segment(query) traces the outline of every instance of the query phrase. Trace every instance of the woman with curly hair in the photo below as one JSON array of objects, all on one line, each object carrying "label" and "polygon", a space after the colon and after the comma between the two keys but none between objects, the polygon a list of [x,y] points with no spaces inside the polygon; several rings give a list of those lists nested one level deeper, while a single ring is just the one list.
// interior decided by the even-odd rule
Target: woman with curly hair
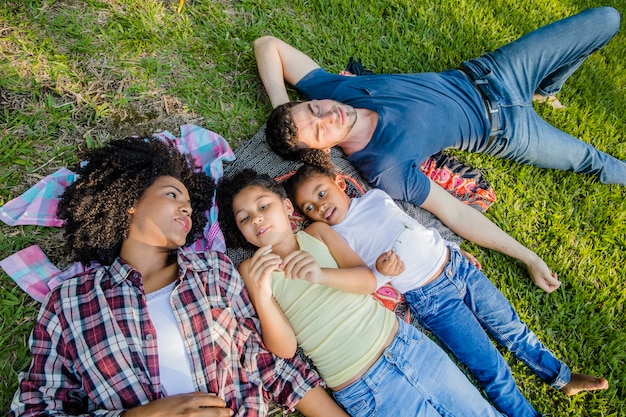
[{"label": "woman with curly hair", "polygon": [[87,272],[67,280],[51,292],[44,301],[31,337],[32,363],[20,376],[10,415],[31,416],[52,413],[62,415],[142,416],[187,414],[201,416],[264,416],[268,412],[268,398],[310,416],[347,416],[321,388],[319,376],[298,359],[286,360],[278,358],[264,348],[259,332],[260,326],[240,277],[228,258],[220,252],[190,253],[180,247],[194,240],[207,221],[205,216],[214,188],[213,180],[196,170],[192,160],[158,139],[125,138],[92,151],[87,156],[88,163],[77,169],[78,179],[61,197],[57,215],[65,221],[67,245],[74,258],[84,263],[96,261],[100,264]]}]

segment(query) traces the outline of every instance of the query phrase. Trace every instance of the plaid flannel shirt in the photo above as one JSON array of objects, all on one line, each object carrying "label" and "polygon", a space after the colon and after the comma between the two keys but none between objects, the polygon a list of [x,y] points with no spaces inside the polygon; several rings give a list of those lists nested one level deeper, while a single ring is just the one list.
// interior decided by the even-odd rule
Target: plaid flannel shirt
[{"label": "plaid flannel shirt", "polygon": [[[14,397],[10,416],[33,416],[45,412],[54,416],[83,414],[109,416],[117,416],[125,409],[148,403],[166,395],[159,376],[156,332],[150,319],[140,274],[118,258],[111,266],[104,266],[66,281],[50,293],[44,301],[30,340],[33,358],[30,367],[19,375],[19,388]],[[180,250],[177,255],[181,275],[173,291],[172,304],[190,355],[193,381],[198,391],[218,393],[237,416],[265,416],[268,411],[267,399],[271,399],[291,409],[309,389],[321,383],[320,377],[299,359],[283,360],[271,354],[263,347],[259,324],[240,276],[228,258],[220,252],[191,253]]]}]

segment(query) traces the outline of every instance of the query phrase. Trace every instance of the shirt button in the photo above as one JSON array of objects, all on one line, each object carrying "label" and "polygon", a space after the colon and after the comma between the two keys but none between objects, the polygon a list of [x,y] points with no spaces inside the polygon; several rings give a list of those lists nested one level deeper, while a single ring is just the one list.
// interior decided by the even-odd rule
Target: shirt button
[{"label": "shirt button", "polygon": [[152,341],[153,337],[152,334],[147,334],[146,336],[146,340],[148,341]]}]

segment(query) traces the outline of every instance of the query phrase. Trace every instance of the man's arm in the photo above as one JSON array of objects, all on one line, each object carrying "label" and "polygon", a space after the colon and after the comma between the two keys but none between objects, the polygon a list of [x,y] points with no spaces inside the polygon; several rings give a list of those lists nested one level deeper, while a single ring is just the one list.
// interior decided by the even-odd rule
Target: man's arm
[{"label": "man's arm", "polygon": [[541,258],[535,253],[521,244],[478,211],[468,206],[455,198],[430,179],[431,186],[429,195],[421,206],[435,215],[447,226],[458,235],[483,247],[495,250],[519,260],[525,264],[533,282],[546,292],[552,292],[560,286],[560,282]]},{"label": "man's arm", "polygon": [[265,36],[255,40],[254,45],[254,52],[259,74],[268,95],[273,108],[290,101],[286,89],[285,82],[294,85],[311,71],[320,67],[310,57],[281,40],[271,36]]}]

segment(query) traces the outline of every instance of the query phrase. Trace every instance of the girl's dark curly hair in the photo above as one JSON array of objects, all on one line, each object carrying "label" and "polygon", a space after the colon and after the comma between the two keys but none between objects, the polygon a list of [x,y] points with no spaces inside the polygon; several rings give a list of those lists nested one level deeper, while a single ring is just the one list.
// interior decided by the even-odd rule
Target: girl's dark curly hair
[{"label": "girl's dark curly hair", "polygon": [[314,176],[319,176],[326,177],[334,181],[336,176],[336,173],[332,166],[322,166],[310,164],[304,164],[297,169],[295,173],[288,178],[283,184],[288,197],[295,203],[295,193],[298,188],[304,181]]},{"label": "girl's dark curly hair", "polygon": [[86,264],[93,260],[109,266],[119,254],[130,225],[129,209],[134,206],[147,189],[161,176],[171,176],[182,182],[189,192],[192,209],[192,228],[187,237],[187,244],[193,242],[201,233],[207,221],[205,212],[210,206],[215,184],[213,180],[197,169],[192,158],[181,154],[169,144],[153,138],[130,137],[112,141],[103,147],[89,151],[86,156],[88,162],[79,166],[76,170],[78,177],[77,181],[68,187],[61,196],[56,215],[65,222],[66,245],[73,258]]},{"label": "girl's dark curly hair", "polygon": [[303,103],[300,101],[295,101],[286,103],[276,107],[271,113],[266,125],[266,140],[270,148],[277,154],[283,158],[289,160],[299,160],[308,163],[318,165],[324,165],[330,163],[330,157],[326,152],[320,149],[315,149],[304,147],[304,144],[298,140],[298,130],[292,118],[291,109],[298,104]]},{"label": "girl's dark curly hair", "polygon": [[218,208],[218,220],[228,246],[254,249],[255,247],[245,240],[236,223],[232,206],[234,198],[244,189],[250,186],[258,186],[266,190],[274,193],[283,199],[288,197],[287,196],[283,186],[267,175],[259,174],[252,169],[245,169],[229,177],[223,177],[219,182],[217,186],[216,197]]}]

